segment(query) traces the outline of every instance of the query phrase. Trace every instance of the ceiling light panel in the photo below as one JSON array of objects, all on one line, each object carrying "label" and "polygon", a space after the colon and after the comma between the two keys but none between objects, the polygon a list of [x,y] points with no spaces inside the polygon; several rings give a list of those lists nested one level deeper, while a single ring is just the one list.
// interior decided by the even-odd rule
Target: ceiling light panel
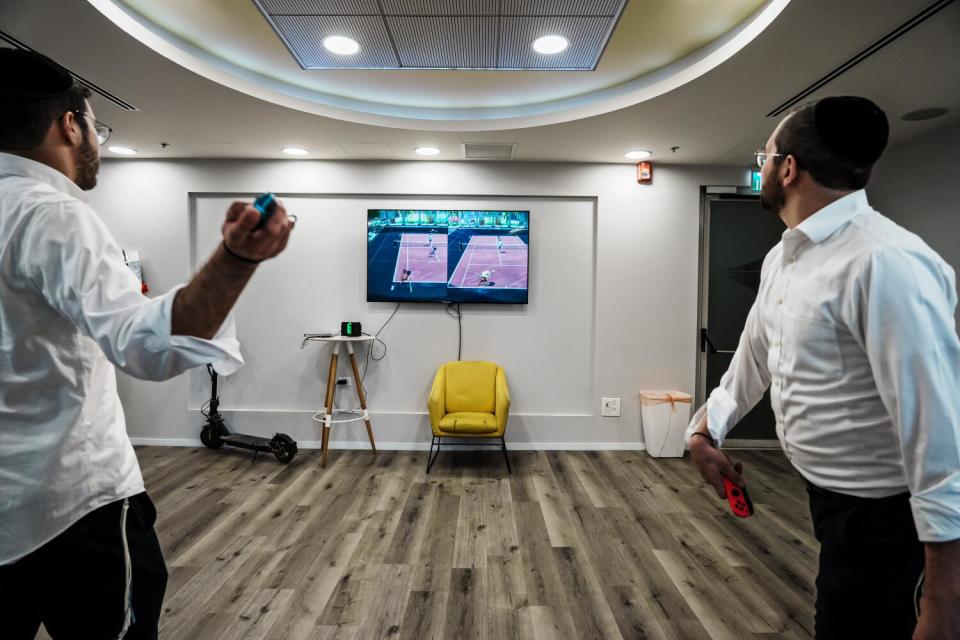
[{"label": "ceiling light panel", "polygon": [[381,0],[384,14],[398,16],[498,16],[498,0]]},{"label": "ceiling light panel", "polygon": [[438,17],[434,18],[414,17],[388,17],[387,22],[399,55],[401,66],[405,68],[434,69],[438,68],[487,69],[496,65],[497,17]]},{"label": "ceiling light panel", "polygon": [[500,11],[502,15],[513,16],[602,16],[615,17],[619,16],[625,2],[621,0],[502,0]]},{"label": "ceiling light panel", "polygon": [[259,4],[265,13],[276,15],[288,14],[293,15],[379,15],[380,11],[377,0],[259,0]]},{"label": "ceiling light panel", "polygon": [[[253,0],[281,39],[304,69],[427,69],[594,70],[627,0]],[[545,35],[562,35],[571,45],[560,54],[549,56],[538,54],[532,49],[533,41]],[[323,39],[335,35],[349,37],[359,42],[360,51],[354,56],[335,55],[323,48]]]},{"label": "ceiling light panel", "polygon": [[[501,19],[501,38],[499,51],[498,68],[505,69],[562,70],[592,70],[598,61],[612,24],[608,17],[512,17]],[[569,46],[558,54],[548,55],[539,53],[533,49],[532,43],[539,38],[548,35],[559,35],[569,40]]]},{"label": "ceiling light panel", "polygon": [[[304,69],[349,69],[394,68],[399,63],[382,18],[378,16],[275,16],[275,23],[283,35],[285,41]],[[347,37],[359,43],[360,50],[352,55],[335,54],[323,46],[323,39],[334,35]]]}]

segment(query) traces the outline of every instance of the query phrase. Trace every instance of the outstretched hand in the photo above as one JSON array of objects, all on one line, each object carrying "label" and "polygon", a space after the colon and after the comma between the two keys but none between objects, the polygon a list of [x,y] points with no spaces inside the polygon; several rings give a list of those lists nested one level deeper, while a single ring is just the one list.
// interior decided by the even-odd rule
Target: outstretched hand
[{"label": "outstretched hand", "polygon": [[284,251],[294,224],[293,220],[289,217],[283,204],[278,200],[274,211],[263,227],[257,229],[260,219],[260,214],[250,203],[234,202],[227,211],[222,230],[223,240],[230,252],[251,261],[262,261],[273,257]]}]

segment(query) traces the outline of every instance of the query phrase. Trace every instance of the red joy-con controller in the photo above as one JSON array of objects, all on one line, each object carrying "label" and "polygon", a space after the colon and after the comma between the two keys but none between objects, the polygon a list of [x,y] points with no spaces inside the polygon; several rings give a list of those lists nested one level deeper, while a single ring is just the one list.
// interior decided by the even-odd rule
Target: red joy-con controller
[{"label": "red joy-con controller", "polygon": [[750,517],[754,512],[753,505],[745,486],[741,488],[724,476],[724,485],[727,498],[733,513],[739,517],[743,518]]}]

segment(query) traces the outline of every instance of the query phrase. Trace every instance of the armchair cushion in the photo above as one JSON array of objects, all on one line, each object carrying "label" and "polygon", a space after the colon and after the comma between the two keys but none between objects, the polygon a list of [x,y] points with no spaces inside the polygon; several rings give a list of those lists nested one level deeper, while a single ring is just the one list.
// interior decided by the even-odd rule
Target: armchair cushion
[{"label": "armchair cushion", "polygon": [[496,416],[490,413],[466,412],[456,412],[447,414],[439,421],[438,426],[440,431],[447,434],[471,435],[488,434],[493,434],[499,431]]}]

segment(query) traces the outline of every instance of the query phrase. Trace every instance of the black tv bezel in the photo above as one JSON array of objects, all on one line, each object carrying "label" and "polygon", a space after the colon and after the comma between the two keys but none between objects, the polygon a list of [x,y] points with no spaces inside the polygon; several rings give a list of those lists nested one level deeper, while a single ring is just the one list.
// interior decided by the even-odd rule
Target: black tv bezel
[{"label": "black tv bezel", "polygon": [[[463,301],[453,300],[378,298],[371,299],[370,294],[369,255],[370,241],[366,241],[367,253],[366,292],[366,302],[387,303],[436,304],[452,305],[457,304],[500,305],[528,305],[530,296],[530,252],[532,243],[528,242],[528,259],[526,265],[527,286],[525,290],[527,294],[524,302],[492,300],[475,300]],[[365,221],[365,238],[369,232],[369,221],[371,212],[377,212],[390,210],[402,212],[419,211],[472,212],[479,213],[492,212],[527,213],[527,231],[529,236],[531,228],[531,210],[477,209],[410,209],[398,208],[388,209],[380,208],[368,209]],[[448,285],[445,289],[449,292],[451,288]]]}]

